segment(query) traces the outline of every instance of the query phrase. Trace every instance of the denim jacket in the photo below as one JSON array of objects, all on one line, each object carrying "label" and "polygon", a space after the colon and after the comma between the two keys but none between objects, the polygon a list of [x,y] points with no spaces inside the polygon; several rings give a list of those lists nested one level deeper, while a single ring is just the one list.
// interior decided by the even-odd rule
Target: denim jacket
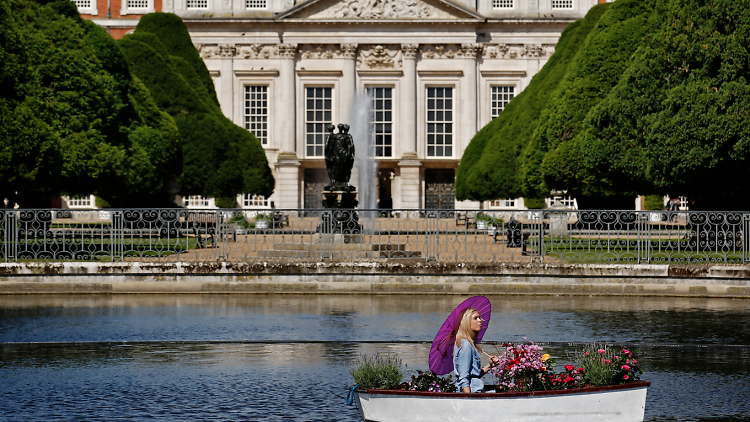
[{"label": "denim jacket", "polygon": [[453,361],[454,365],[454,372],[457,378],[456,383],[460,393],[465,386],[470,386],[472,393],[477,392],[482,392],[484,389],[484,384],[481,378],[481,360],[478,352],[467,339],[461,339],[461,347],[454,347]]}]

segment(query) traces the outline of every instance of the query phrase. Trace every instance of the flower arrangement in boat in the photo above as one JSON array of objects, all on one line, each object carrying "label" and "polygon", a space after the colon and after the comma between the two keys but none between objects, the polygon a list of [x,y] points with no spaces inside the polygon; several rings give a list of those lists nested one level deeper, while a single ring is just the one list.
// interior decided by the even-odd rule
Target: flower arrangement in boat
[{"label": "flower arrangement in boat", "polygon": [[592,345],[583,350],[576,353],[576,362],[586,369],[586,375],[584,379],[586,384],[595,386],[606,385],[615,385],[638,381],[643,370],[639,365],[633,351],[626,348],[615,348],[605,345],[598,346]]},{"label": "flower arrangement in boat", "polygon": [[526,344],[504,344],[506,352],[500,359],[499,365],[491,371],[495,375],[498,388],[503,391],[530,391],[568,389],[589,386],[600,386],[622,384],[639,380],[639,375],[643,373],[632,351],[625,348],[616,350],[608,346],[590,346],[581,351],[574,353],[575,364],[566,364],[563,371],[554,372],[555,360],[548,354],[544,353],[541,346],[530,342]]},{"label": "flower arrangement in boat", "polygon": [[451,375],[444,377],[439,376],[431,371],[417,371],[417,375],[413,375],[410,381],[403,384],[398,387],[405,390],[418,391],[443,392],[458,392],[455,382],[453,380]]}]

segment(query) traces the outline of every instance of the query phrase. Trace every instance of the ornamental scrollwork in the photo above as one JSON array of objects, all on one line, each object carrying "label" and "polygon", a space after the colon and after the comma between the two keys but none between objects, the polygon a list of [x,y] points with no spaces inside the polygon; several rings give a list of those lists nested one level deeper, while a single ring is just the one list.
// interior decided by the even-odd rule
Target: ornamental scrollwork
[{"label": "ornamental scrollwork", "polygon": [[446,13],[420,0],[344,0],[330,8],[325,10],[318,14],[313,16],[313,18],[360,19],[388,19],[411,18],[450,18]]},{"label": "ornamental scrollwork", "polygon": [[360,50],[360,53],[357,59],[357,67],[360,69],[396,69],[401,68],[402,62],[399,56],[399,50],[391,50],[381,45],[377,45],[371,48]]}]

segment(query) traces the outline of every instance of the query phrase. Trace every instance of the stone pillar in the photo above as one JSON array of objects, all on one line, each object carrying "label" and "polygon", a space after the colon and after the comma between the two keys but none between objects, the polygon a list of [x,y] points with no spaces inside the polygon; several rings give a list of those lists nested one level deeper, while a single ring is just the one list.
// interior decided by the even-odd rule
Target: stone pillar
[{"label": "stone pillar", "polygon": [[340,95],[341,103],[339,116],[339,120],[350,125],[352,115],[351,111],[354,104],[354,99],[356,91],[356,56],[357,44],[341,44],[340,47],[344,61],[343,74],[340,80]]},{"label": "stone pillar", "polygon": [[220,79],[220,90],[217,94],[219,99],[220,108],[225,116],[232,121],[234,121],[234,83],[234,73],[233,66],[235,51],[236,49],[234,45],[219,45],[219,54],[221,58]]},{"label": "stone pillar", "polygon": [[412,158],[404,158],[398,162],[400,169],[400,208],[408,210],[412,210],[422,208],[421,200],[423,196],[421,190],[420,175],[421,161],[415,156]]},{"label": "stone pillar", "polygon": [[276,183],[275,190],[277,197],[276,207],[280,209],[296,209],[301,208],[300,187],[300,161],[293,155],[282,155],[278,157],[276,164]]},{"label": "stone pillar", "polygon": [[462,83],[463,93],[461,97],[460,109],[458,114],[461,124],[461,133],[460,144],[457,144],[455,153],[459,158],[463,153],[471,140],[477,132],[478,128],[477,77],[477,53],[481,52],[483,48],[481,44],[463,44],[462,49],[464,60],[464,74]]},{"label": "stone pillar", "polygon": [[403,157],[412,160],[417,158],[417,109],[416,104],[417,98],[416,75],[416,59],[418,44],[402,44],[403,64],[402,93],[401,93],[403,100],[401,101],[402,109],[400,119],[403,129],[401,133],[403,137],[400,141],[402,153]]},{"label": "stone pillar", "polygon": [[417,87],[416,58],[419,44],[402,44],[403,64],[404,75],[401,83],[402,94],[402,110],[399,118],[403,128],[401,132],[403,137],[400,141],[402,153],[402,158],[399,162],[400,172],[399,201],[394,198],[394,203],[399,202],[402,209],[420,209],[422,194],[420,190],[420,174],[421,162],[418,157],[417,126]]},{"label": "stone pillar", "polygon": [[282,155],[293,156],[293,160],[296,160],[296,107],[296,99],[295,95],[296,79],[295,68],[296,44],[281,44],[279,47],[279,54],[281,61],[279,75],[279,81],[280,89],[278,103],[281,106],[276,108],[278,118],[276,122],[281,125],[281,129],[279,147]]},{"label": "stone pillar", "polygon": [[277,208],[286,209],[293,209],[300,208],[300,164],[296,152],[296,114],[297,107],[295,91],[296,83],[296,76],[295,63],[297,44],[280,44],[278,49],[281,60],[279,75],[279,96],[276,108],[277,124],[281,125],[279,148],[280,152],[275,163],[276,171],[276,185],[275,190],[277,197]]}]

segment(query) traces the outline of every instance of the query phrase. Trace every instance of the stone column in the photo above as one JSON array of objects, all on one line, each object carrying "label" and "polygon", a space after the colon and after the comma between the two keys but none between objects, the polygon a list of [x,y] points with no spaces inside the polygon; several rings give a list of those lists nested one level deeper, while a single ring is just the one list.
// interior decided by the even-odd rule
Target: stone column
[{"label": "stone column", "polygon": [[279,155],[275,164],[276,170],[276,182],[277,208],[286,209],[293,209],[300,208],[300,164],[296,152],[296,132],[297,126],[296,122],[297,108],[295,91],[296,83],[295,62],[297,46],[293,44],[281,44],[278,49],[280,60],[278,101],[274,107],[276,111],[276,124],[280,125]]},{"label": "stone column", "polygon": [[236,49],[234,45],[219,45],[219,54],[221,58],[220,79],[220,90],[217,94],[219,99],[220,107],[224,115],[233,122],[235,115],[233,115],[234,107],[234,72],[233,67],[234,57]]},{"label": "stone column", "polygon": [[463,44],[462,49],[464,60],[464,74],[462,84],[461,106],[458,114],[461,124],[461,134],[460,143],[456,145],[455,156],[461,156],[471,140],[477,132],[478,128],[477,77],[477,53],[481,52],[483,48],[481,44]]},{"label": "stone column", "polygon": [[419,44],[402,44],[403,64],[404,73],[401,85],[402,93],[401,110],[399,121],[403,128],[400,132],[402,137],[399,141],[401,146],[402,158],[398,163],[400,168],[399,182],[399,192],[400,198],[394,198],[394,205],[400,202],[400,208],[407,209],[420,209],[422,194],[420,190],[420,174],[421,162],[418,157],[417,148],[417,89],[416,58]]},{"label": "stone column", "polygon": [[402,44],[403,64],[402,93],[402,111],[399,119],[403,128],[401,132],[403,139],[400,140],[402,153],[403,157],[411,159],[417,159],[417,110],[416,103],[417,99],[416,76],[416,59],[418,44]]},{"label": "stone column", "polygon": [[281,125],[279,148],[282,155],[287,154],[291,154],[296,161],[296,111],[297,107],[295,94],[296,80],[295,70],[296,44],[280,44],[278,48],[280,59],[279,83],[280,87],[278,102],[276,123]]},{"label": "stone column", "polygon": [[344,61],[343,74],[340,80],[340,93],[339,97],[341,101],[339,117],[339,121],[350,124],[352,115],[351,111],[354,104],[354,99],[356,91],[356,56],[357,44],[341,44],[340,48]]}]

